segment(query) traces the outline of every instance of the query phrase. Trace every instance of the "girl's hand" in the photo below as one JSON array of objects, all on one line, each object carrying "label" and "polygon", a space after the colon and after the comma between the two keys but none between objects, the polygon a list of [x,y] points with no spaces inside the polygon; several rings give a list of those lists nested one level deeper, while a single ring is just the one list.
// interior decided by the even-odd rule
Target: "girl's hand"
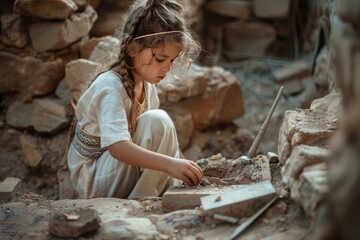
[{"label": "girl's hand", "polygon": [[204,175],[202,169],[194,162],[190,160],[181,159],[177,158],[173,158],[173,161],[168,165],[167,172],[172,176],[186,183],[190,187],[198,185],[201,182]]}]

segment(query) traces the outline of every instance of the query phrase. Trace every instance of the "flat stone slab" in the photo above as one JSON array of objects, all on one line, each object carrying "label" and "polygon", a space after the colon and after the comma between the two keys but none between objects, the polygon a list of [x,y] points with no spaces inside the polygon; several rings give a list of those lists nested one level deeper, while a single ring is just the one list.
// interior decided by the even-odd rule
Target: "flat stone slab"
[{"label": "flat stone slab", "polygon": [[168,212],[185,209],[193,209],[200,206],[201,204],[200,198],[209,195],[216,194],[227,191],[235,189],[244,186],[242,185],[220,186],[210,186],[205,187],[201,186],[192,187],[192,188],[185,186],[181,186],[171,187],[167,190],[163,196],[162,200],[162,204],[163,212]]}]

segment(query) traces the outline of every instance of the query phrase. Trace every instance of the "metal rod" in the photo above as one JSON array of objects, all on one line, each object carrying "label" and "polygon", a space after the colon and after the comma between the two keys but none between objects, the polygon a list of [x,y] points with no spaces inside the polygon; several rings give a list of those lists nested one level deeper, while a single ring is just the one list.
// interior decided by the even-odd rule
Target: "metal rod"
[{"label": "metal rod", "polygon": [[274,102],[266,118],[253,143],[250,148],[249,152],[248,152],[247,156],[251,159],[253,158],[257,150],[259,145],[268,126],[272,115],[282,94],[284,87],[285,86],[281,86],[276,97]]},{"label": "metal rod", "polygon": [[266,210],[273,204],[278,197],[277,195],[275,198],[274,198],[259,210],[253,215],[250,217],[236,228],[235,230],[229,238],[229,240],[231,240],[235,238],[241,233],[250,225]]}]

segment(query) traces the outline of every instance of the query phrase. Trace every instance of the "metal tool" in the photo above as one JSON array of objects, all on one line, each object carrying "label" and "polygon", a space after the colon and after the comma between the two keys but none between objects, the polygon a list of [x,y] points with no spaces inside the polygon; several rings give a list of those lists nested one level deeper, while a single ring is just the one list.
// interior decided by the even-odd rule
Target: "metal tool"
[{"label": "metal tool", "polygon": [[266,118],[257,135],[253,143],[252,144],[248,153],[246,156],[241,156],[240,159],[247,161],[251,161],[255,154],[261,141],[266,130],[269,124],[271,117],[280,98],[284,89],[284,86],[281,86],[276,97],[274,102]]},{"label": "metal tool", "polygon": [[240,234],[257,219],[260,215],[272,205],[278,197],[277,196],[274,198],[259,210],[253,215],[250,217],[236,228],[235,230],[228,239],[228,240],[232,240],[238,236]]}]

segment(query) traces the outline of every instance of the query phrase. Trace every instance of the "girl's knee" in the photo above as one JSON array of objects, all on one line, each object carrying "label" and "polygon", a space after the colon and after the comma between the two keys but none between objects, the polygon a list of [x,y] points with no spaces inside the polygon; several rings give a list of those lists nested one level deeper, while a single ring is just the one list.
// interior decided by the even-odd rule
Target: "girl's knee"
[{"label": "girl's knee", "polygon": [[146,112],[140,116],[138,124],[140,125],[143,124],[159,131],[175,128],[172,121],[168,114],[163,110],[159,109],[153,109],[155,110],[150,110]]}]

